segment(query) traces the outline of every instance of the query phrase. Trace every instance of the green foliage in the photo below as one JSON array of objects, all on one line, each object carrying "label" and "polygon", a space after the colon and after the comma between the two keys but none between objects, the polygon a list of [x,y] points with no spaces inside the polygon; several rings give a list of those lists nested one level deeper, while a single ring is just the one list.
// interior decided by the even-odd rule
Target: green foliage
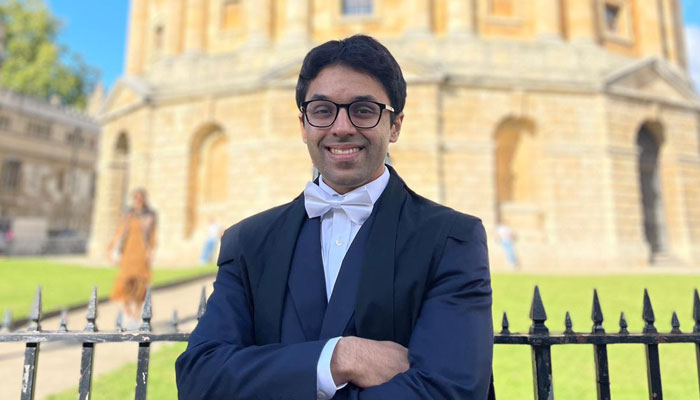
[{"label": "green foliage", "polygon": [[4,28],[2,63],[0,67],[0,85],[5,88],[46,100],[56,97],[64,104],[84,108],[88,98],[99,76],[99,72],[85,63],[80,55],[73,54],[66,48],[55,42],[60,28],[60,21],[53,17],[43,0],[0,0],[0,23]]},{"label": "green foliage", "polygon": [[[37,286],[42,285],[42,300],[44,313],[79,304],[87,303],[93,286],[98,285],[98,295],[100,299],[108,298],[117,272],[117,267],[106,268],[71,265],[39,259],[9,258],[2,258],[0,262],[0,318],[6,309],[12,310],[14,319],[26,317],[29,312]],[[211,274],[215,272],[215,266],[203,267],[182,268],[172,269],[153,269],[153,283],[154,287],[200,275]]]}]

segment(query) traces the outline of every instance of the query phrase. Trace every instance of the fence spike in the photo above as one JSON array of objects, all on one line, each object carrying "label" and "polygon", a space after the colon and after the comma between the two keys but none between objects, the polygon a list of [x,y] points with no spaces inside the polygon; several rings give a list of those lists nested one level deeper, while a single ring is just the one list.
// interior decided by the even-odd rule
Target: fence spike
[{"label": "fence spike", "polygon": [[501,325],[502,327],[500,334],[505,335],[506,335],[510,334],[509,327],[509,323],[506,312],[503,312],[502,321]]},{"label": "fence spike", "polygon": [[198,307],[197,316],[197,320],[199,320],[202,316],[206,310],[206,288],[207,287],[203,286],[201,291],[200,302]]},{"label": "fence spike", "polygon": [[121,332],[125,331],[124,330],[123,325],[122,327],[123,314],[121,310],[119,310],[117,315],[115,323],[115,327],[116,331]]},{"label": "fence spike", "polygon": [[671,333],[677,334],[678,333],[682,333],[680,329],[680,324],[679,320],[675,311],[673,311],[672,315],[671,324],[672,328]]},{"label": "fence spike", "polygon": [[645,288],[644,292],[643,309],[643,318],[645,322],[645,325],[643,329],[643,333],[657,333],[657,329],[654,325],[655,319],[653,309],[650,298],[648,294],[648,290]]},{"label": "fence spike", "polygon": [[173,312],[171,320],[171,324],[173,331],[174,332],[178,332],[178,326],[179,320],[177,311],[176,308]]},{"label": "fence spike", "polygon": [[95,332],[98,330],[96,325],[97,311],[97,286],[94,286],[91,295],[88,305],[87,313],[86,315],[87,323],[84,329],[86,331]]},{"label": "fence spike", "polygon": [[620,329],[619,333],[622,334],[628,334],[628,326],[624,312],[621,312],[620,317],[619,323]]},{"label": "fence spike", "polygon": [[694,332],[696,333],[700,333],[700,297],[698,293],[698,289],[694,289],[694,295],[693,316],[695,323],[694,328]]},{"label": "fence spike", "polygon": [[531,306],[530,314],[530,318],[533,322],[530,328],[530,333],[547,334],[549,333],[549,331],[545,324],[547,317],[546,313],[540,294],[538,286],[536,285],[534,290],[534,294]]},{"label": "fence spike", "polygon": [[152,308],[151,291],[151,287],[149,284],[146,294],[145,299],[142,310],[142,323],[139,329],[141,331],[151,331],[151,323],[150,323],[152,316]]},{"label": "fence spike", "polygon": [[61,311],[60,318],[59,331],[62,332],[67,332],[67,311],[64,307]]},{"label": "fence spike", "polygon": [[567,310],[565,314],[565,319],[564,324],[565,322],[565,329],[564,334],[574,334],[574,332],[572,328],[573,327],[573,323],[570,314],[571,313]]},{"label": "fence spike", "polygon": [[594,289],[593,301],[591,317],[593,322],[592,333],[605,333],[605,330],[602,325],[604,319],[601,306],[599,300],[598,294],[597,293],[597,289]]},{"label": "fence spike", "polygon": [[11,328],[12,317],[12,313],[8,308],[5,312],[2,325],[0,328],[0,332],[9,332]]},{"label": "fence spike", "polygon": [[26,330],[31,331],[40,331],[41,327],[40,322],[42,310],[42,285],[38,285],[33,304],[31,309],[29,318],[31,321],[31,326]]}]

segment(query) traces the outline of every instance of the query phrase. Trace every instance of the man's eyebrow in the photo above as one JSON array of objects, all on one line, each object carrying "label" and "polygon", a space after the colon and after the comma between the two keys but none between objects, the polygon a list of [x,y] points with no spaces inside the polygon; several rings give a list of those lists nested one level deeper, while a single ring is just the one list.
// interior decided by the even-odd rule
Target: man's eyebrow
[{"label": "man's eyebrow", "polygon": [[[353,97],[351,101],[377,101],[375,97],[371,95],[359,95],[361,96],[357,96]],[[322,94],[313,94],[309,100],[329,100],[331,99],[327,96]]]}]

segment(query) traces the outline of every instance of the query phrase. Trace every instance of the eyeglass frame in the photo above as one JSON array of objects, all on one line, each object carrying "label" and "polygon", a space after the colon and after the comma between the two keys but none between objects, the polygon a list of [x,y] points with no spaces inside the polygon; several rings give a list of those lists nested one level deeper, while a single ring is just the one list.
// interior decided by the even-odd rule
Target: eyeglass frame
[{"label": "eyeglass frame", "polygon": [[[395,113],[395,109],[389,105],[370,100],[356,100],[352,102],[343,104],[336,103],[330,100],[324,99],[313,99],[301,103],[300,108],[299,108],[307,122],[312,126],[318,128],[330,128],[335,122],[340,112],[340,108],[345,108],[348,116],[348,119],[355,128],[362,129],[371,129],[376,127],[381,120],[384,110],[387,110],[392,113]],[[353,121],[349,111],[350,106],[358,102],[372,103],[380,107],[379,117],[374,125],[369,127],[361,127],[356,125]],[[308,104],[316,101],[323,101],[331,103],[336,106],[336,112],[332,121],[327,125],[315,125],[311,123],[306,113]]]}]

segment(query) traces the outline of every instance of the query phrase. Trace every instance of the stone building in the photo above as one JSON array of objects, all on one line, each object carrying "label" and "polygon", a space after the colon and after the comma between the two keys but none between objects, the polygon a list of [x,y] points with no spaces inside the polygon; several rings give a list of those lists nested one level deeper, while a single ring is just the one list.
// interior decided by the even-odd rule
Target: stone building
[{"label": "stone building", "polygon": [[99,259],[117,222],[127,190],[140,186],[147,187],[160,216],[158,264],[195,263],[207,222],[213,217],[226,225],[295,197],[311,176],[312,166],[300,137],[293,91],[302,57],[315,44],[361,32],[375,36],[385,43],[400,62],[409,85],[401,140],[390,148],[390,158],[412,189],[444,204],[482,218],[490,235],[492,264],[499,269],[505,260],[494,238],[498,220],[508,224],[518,235],[517,247],[523,268],[577,271],[588,269],[628,269],[660,264],[700,267],[700,103],[688,77],[679,0],[132,0],[125,75],[109,94],[100,115],[103,131],[91,255]]},{"label": "stone building", "polygon": [[[77,250],[84,249],[91,225],[95,172],[100,128],[96,121],[76,111],[9,91],[0,89],[0,230],[5,231],[10,225],[16,237],[10,252],[20,254]],[[61,245],[71,245],[66,249]]]}]

